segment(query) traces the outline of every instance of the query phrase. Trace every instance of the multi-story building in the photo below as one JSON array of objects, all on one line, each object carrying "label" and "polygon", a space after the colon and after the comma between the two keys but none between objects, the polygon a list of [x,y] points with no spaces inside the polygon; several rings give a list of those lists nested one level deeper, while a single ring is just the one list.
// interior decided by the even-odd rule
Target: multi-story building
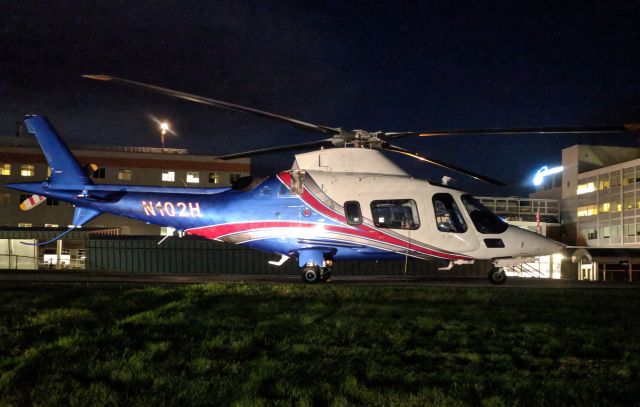
[{"label": "multi-story building", "polygon": [[[145,235],[167,235],[174,231],[159,226],[109,214],[103,214],[54,243],[39,248],[22,244],[47,241],[64,231],[72,221],[74,209],[70,204],[53,199],[49,199],[28,211],[22,211],[18,205],[30,196],[0,187],[0,268],[34,268],[47,263],[63,266],[82,267],[86,238],[92,234]],[[237,179],[250,174],[250,158],[222,161],[210,156],[189,154],[185,149],[141,147],[111,147],[77,146],[71,150],[79,162],[88,169],[95,183],[103,183],[129,185],[158,185],[182,187],[215,187],[228,186]],[[50,170],[43,154],[33,138],[0,138],[0,186],[5,183],[37,181],[47,178]]]},{"label": "multi-story building", "polygon": [[562,150],[562,159],[563,171],[542,185],[531,197],[538,198],[555,198],[561,201],[562,226],[561,241],[571,246],[585,246],[580,255],[584,262],[580,263],[579,278],[592,279],[606,278],[607,268],[625,271],[631,280],[634,272],[633,265],[640,264],[640,250],[632,250],[640,248],[640,148],[600,146],[577,145]]}]

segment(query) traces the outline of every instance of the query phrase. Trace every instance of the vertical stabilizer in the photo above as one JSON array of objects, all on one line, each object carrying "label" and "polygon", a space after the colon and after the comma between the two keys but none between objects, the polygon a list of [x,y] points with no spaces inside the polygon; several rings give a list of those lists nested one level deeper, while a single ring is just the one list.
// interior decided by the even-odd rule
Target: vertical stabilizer
[{"label": "vertical stabilizer", "polygon": [[41,116],[26,116],[24,122],[29,133],[34,134],[40,145],[51,169],[51,175],[49,179],[49,187],[55,189],[81,189],[86,185],[94,184],[80,165],[46,118]]}]

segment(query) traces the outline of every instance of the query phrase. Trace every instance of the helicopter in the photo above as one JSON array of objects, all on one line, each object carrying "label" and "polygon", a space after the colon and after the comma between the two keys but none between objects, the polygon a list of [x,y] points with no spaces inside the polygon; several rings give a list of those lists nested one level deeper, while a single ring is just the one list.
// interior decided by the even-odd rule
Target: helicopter
[{"label": "helicopter", "polygon": [[269,263],[278,267],[291,258],[297,261],[304,283],[317,283],[329,280],[334,270],[334,263],[343,260],[396,260],[410,257],[442,262],[444,270],[481,260],[490,260],[494,266],[487,275],[491,284],[502,284],[507,280],[504,268],[531,261],[534,257],[559,253],[566,246],[549,238],[507,223],[484,206],[471,195],[437,182],[413,178],[381,152],[399,153],[494,185],[505,185],[500,181],[392,144],[392,140],[410,136],[427,137],[472,134],[601,133],[635,131],[638,127],[631,125],[588,127],[550,127],[495,129],[476,129],[394,132],[351,130],[314,124],[286,116],[154,85],[106,75],[82,75],[89,79],[115,82],[210,106],[249,113],[324,135],[321,140],[235,153],[216,157],[222,160],[254,156],[278,152],[317,148],[313,151],[296,154],[291,169],[260,179],[244,177],[230,187],[202,188],[95,184],[75,158],[47,119],[37,115],[26,116],[22,123],[38,139],[52,173],[45,181],[4,184],[8,188],[68,202],[75,206],[72,226],[49,243],[105,213],[110,213],[175,229],[179,237],[193,235],[248,247],[280,255],[280,259]]}]

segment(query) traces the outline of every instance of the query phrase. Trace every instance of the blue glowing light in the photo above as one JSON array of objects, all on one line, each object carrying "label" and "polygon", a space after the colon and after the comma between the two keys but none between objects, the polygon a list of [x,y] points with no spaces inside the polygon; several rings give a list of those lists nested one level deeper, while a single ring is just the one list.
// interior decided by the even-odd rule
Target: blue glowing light
[{"label": "blue glowing light", "polygon": [[536,187],[542,184],[544,180],[544,177],[547,176],[561,172],[564,168],[561,166],[554,167],[552,168],[548,168],[547,166],[543,166],[538,170],[533,178],[533,183]]}]

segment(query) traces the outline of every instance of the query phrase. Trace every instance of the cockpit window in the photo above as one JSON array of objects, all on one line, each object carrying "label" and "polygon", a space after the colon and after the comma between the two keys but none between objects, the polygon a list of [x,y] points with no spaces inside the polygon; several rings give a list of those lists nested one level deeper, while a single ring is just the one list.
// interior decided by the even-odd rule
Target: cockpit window
[{"label": "cockpit window", "polygon": [[436,193],[432,199],[434,208],[437,227],[441,232],[460,233],[464,233],[467,229],[466,223],[459,209],[452,196],[447,193]]},{"label": "cockpit window", "polygon": [[503,232],[508,229],[508,224],[484,206],[478,201],[470,195],[463,195],[461,198],[464,205],[477,231],[483,234],[498,234]]}]

